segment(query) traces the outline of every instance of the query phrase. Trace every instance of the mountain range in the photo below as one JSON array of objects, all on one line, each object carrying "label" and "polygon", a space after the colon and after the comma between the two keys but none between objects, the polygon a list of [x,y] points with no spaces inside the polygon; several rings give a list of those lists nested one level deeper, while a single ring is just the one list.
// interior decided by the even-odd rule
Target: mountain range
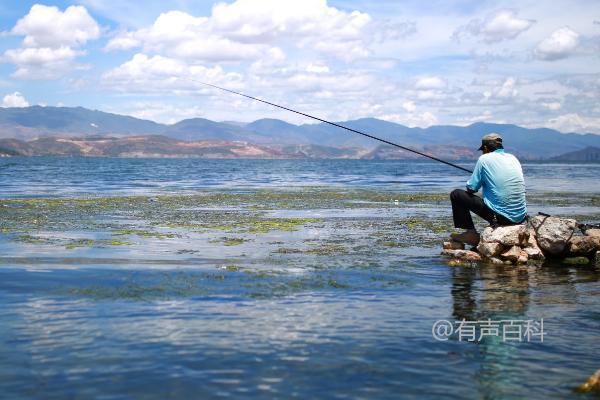
[{"label": "mountain range", "polygon": [[[414,158],[419,156],[380,143],[374,140],[324,123],[295,125],[276,119],[262,119],[250,123],[230,122],[217,122],[201,118],[186,119],[174,124],[162,124],[147,120],[78,107],[50,107],[33,106],[21,108],[0,108],[0,155],[50,155],[127,156],[159,156],[282,158]],[[550,159],[568,153],[578,152],[588,147],[600,147],[600,134],[563,133],[547,128],[530,129],[511,124],[476,123],[468,126],[439,125],[426,128],[411,128],[398,124],[373,118],[363,118],[336,123],[430,154],[450,159],[471,159],[477,157],[481,137],[488,132],[497,132],[503,136],[506,149],[524,159]]]}]

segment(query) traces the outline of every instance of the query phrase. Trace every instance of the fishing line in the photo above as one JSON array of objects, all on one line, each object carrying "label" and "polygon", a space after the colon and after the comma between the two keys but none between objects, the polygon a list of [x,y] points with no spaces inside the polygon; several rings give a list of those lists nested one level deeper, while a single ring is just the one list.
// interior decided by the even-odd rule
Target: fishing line
[{"label": "fishing line", "polygon": [[215,85],[190,78],[183,78],[185,79],[227,92],[248,98],[257,101],[294,113],[346,130],[384,143],[431,159],[456,168],[471,174],[473,171],[455,164],[421,152],[372,135],[352,128],[317,117],[283,106],[245,94]]}]

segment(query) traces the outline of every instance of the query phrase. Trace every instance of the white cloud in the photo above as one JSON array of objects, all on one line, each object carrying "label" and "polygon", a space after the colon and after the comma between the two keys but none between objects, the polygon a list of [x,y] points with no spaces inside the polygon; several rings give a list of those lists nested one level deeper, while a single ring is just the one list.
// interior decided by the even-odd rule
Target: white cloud
[{"label": "white cloud", "polygon": [[189,79],[210,82],[216,84],[227,83],[228,87],[236,86],[241,80],[241,75],[234,73],[227,73],[219,66],[209,68],[198,65],[190,66],[180,60],[159,56],[148,57],[144,54],[135,54],[132,59],[105,73],[101,78],[104,85],[123,92],[140,93],[163,93],[173,91],[177,93],[206,91],[206,87]]},{"label": "white cloud", "polygon": [[411,89],[405,91],[407,95],[413,98],[424,101],[438,101],[448,97],[447,83],[446,80],[436,76],[424,76],[416,78]]},{"label": "white cloud", "polygon": [[443,79],[436,76],[428,76],[426,77],[422,77],[418,78],[415,84],[415,88],[420,90],[441,89],[446,88],[446,83]]},{"label": "white cloud", "polygon": [[534,51],[534,55],[539,59],[543,60],[552,61],[567,58],[573,53],[579,44],[579,34],[568,27],[564,27],[555,31],[547,38],[540,42]]},{"label": "white cloud", "polygon": [[549,110],[554,111],[561,109],[562,106],[560,102],[544,102],[540,104],[545,108]]},{"label": "white cloud", "polygon": [[413,112],[416,110],[416,106],[414,102],[412,101],[407,101],[402,103],[402,107],[408,112]]},{"label": "white cloud", "polygon": [[47,47],[76,46],[84,44],[89,40],[98,38],[100,33],[100,28],[84,7],[80,6],[70,6],[63,13],[56,7],[37,4],[32,6],[28,14],[19,20],[11,31],[12,34],[25,36],[23,43],[24,47]]},{"label": "white cloud", "polygon": [[[485,110],[482,114],[465,116],[456,118],[454,123],[461,126],[468,125],[478,122],[483,122],[490,121],[494,120],[494,116],[490,110]],[[498,122],[500,121],[495,121]]]},{"label": "white cloud", "polygon": [[393,114],[386,114],[378,116],[380,119],[401,124],[410,127],[417,127],[426,128],[430,126],[438,124],[439,122],[438,118],[430,111],[426,111],[421,113]]},{"label": "white cloud", "polygon": [[2,107],[28,107],[29,105],[28,101],[26,100],[20,92],[13,92],[15,93],[4,95],[2,103]]},{"label": "white cloud", "polygon": [[487,103],[492,102],[499,103],[497,102],[505,103],[509,101],[517,96],[519,92],[516,88],[517,84],[517,80],[513,77],[508,77],[504,79],[492,82],[482,83],[482,85],[487,86],[487,89],[483,91],[481,99],[482,103]]},{"label": "white cloud", "polygon": [[115,38],[111,39],[105,47],[105,51],[120,50],[127,50],[135,48],[140,46],[141,44],[140,40],[136,38],[134,34],[130,32],[123,32],[118,34]]},{"label": "white cloud", "polygon": [[508,77],[502,84],[494,93],[496,97],[503,98],[509,98],[517,96],[518,92],[515,88],[516,84],[516,80],[512,77]]},{"label": "white cloud", "polygon": [[547,125],[551,128],[564,132],[570,132],[583,133],[596,132],[600,131],[600,118],[594,117],[588,117],[582,116],[577,113],[568,113],[549,120]]},{"label": "white cloud", "polygon": [[210,17],[196,17],[181,11],[171,11],[161,14],[150,27],[128,32],[121,32],[106,45],[105,50],[131,49],[139,46],[146,52],[197,61],[262,60],[273,46],[293,46],[299,49],[314,51],[346,61],[351,61],[371,55],[369,45],[376,41],[393,40],[414,33],[414,24],[394,22],[375,23],[369,15],[358,11],[348,12],[327,5],[327,0],[284,1],[280,0],[238,0],[232,3],[219,3],[214,6]]},{"label": "white cloud", "polygon": [[527,19],[518,18],[515,11],[506,9],[508,10],[499,10],[487,15],[483,20],[479,19],[473,19],[466,25],[459,27],[453,34],[454,39],[459,40],[468,35],[479,37],[486,43],[491,43],[514,39],[520,34],[530,28],[536,21]]},{"label": "white cloud", "polygon": [[73,70],[82,67],[74,63],[75,58],[87,53],[76,49],[88,41],[99,37],[100,29],[96,23],[83,6],[70,6],[63,13],[57,8],[37,4],[32,6],[28,14],[17,22],[9,34],[25,36],[21,48],[6,50],[1,60],[13,64],[17,67],[12,77],[22,79],[54,79],[60,77]]},{"label": "white cloud", "polygon": [[308,72],[320,74],[321,73],[327,73],[331,71],[327,65],[317,64],[310,63],[306,68],[307,73]]},{"label": "white cloud", "polygon": [[17,68],[12,77],[20,79],[53,79],[59,77],[67,71],[71,70],[76,67],[72,62],[82,52],[77,52],[68,47],[61,47],[59,48],[30,48],[10,49],[5,52],[3,59],[8,62],[15,64]]}]

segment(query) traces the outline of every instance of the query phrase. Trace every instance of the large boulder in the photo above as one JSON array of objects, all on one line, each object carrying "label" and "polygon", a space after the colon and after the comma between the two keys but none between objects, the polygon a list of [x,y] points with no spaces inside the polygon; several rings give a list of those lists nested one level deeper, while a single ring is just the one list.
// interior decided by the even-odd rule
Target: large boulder
[{"label": "large boulder", "polygon": [[550,255],[556,256],[561,254],[568,250],[568,244],[575,231],[576,225],[576,220],[572,219],[565,219],[556,217],[536,216],[530,220],[536,235],[537,243],[543,252]]},{"label": "large boulder", "polygon": [[485,228],[482,235],[482,242],[494,242],[499,243],[505,246],[526,245],[529,235],[526,225],[520,224],[516,225],[498,227],[494,229],[490,227]]}]

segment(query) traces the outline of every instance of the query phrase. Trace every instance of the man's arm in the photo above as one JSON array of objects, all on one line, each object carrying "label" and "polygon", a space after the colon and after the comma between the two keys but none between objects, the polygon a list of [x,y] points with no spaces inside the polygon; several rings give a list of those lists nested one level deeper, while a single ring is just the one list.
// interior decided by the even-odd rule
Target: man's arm
[{"label": "man's arm", "polygon": [[467,192],[471,193],[475,193],[481,188],[482,182],[482,167],[481,156],[477,162],[471,177],[467,182],[466,186]]}]

